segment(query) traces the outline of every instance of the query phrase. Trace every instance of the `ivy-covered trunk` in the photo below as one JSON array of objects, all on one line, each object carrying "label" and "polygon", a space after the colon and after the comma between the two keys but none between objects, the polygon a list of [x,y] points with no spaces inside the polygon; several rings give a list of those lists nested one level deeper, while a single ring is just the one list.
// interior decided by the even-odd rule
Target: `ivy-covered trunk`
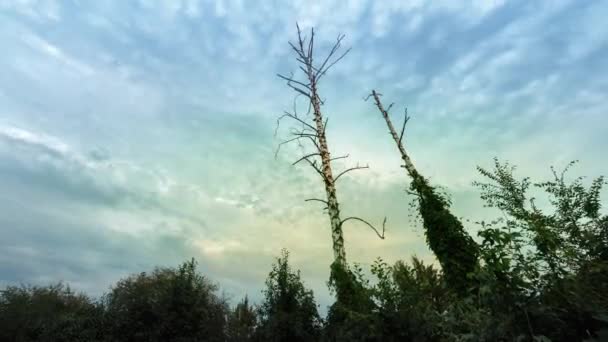
[{"label": "ivy-covered trunk", "polygon": [[391,136],[395,142],[404,162],[403,166],[412,180],[410,188],[418,195],[419,211],[423,221],[427,243],[438,259],[442,267],[446,280],[450,287],[463,294],[473,285],[467,275],[475,270],[479,253],[478,246],[469,235],[465,232],[462,223],[449,211],[449,204],[428,182],[416,169],[403,144],[403,136],[408,117],[405,117],[403,127],[399,135],[395,129],[389,116],[388,110],[383,107],[378,94],[375,90],[371,92],[376,105],[386,122]]}]

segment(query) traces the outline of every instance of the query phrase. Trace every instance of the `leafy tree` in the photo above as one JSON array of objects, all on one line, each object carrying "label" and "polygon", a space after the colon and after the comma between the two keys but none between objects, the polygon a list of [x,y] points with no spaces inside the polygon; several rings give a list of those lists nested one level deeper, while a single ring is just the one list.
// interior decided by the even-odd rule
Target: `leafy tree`
[{"label": "leafy tree", "polygon": [[101,341],[101,333],[100,328],[103,324],[103,311],[85,295],[74,293],[67,285],[59,284],[42,287],[34,286],[9,286],[0,292],[0,341]]},{"label": "leafy tree", "polygon": [[[477,182],[487,206],[499,209],[505,216],[488,224],[483,222],[479,234],[483,239],[481,250],[483,265],[475,275],[482,285],[476,307],[487,311],[487,317],[491,317],[493,331],[503,330],[505,336],[542,336],[555,340],[578,340],[591,337],[608,324],[608,285],[606,251],[608,244],[606,239],[607,217],[601,214],[600,190],[605,183],[602,177],[593,180],[588,188],[584,186],[582,176],[567,183],[565,175],[574,162],[570,163],[560,174],[552,168],[553,179],[545,182],[532,183],[529,178],[517,179],[514,175],[515,167],[494,159],[494,170],[478,169],[490,182]],[[548,208],[541,209],[529,194],[531,186],[548,194]]]},{"label": "leafy tree", "polygon": [[255,331],[257,319],[257,314],[253,306],[250,305],[247,296],[242,301],[238,303],[228,317],[227,328],[228,341],[233,342],[241,342],[252,341]]},{"label": "leafy tree", "polygon": [[225,318],[228,312],[225,300],[216,295],[217,287],[196,271],[196,263],[193,259],[184,263],[177,268],[158,268],[149,274],[144,272],[121,280],[116,284],[106,298],[107,313],[112,319],[110,328],[112,340],[117,341],[225,341]]},{"label": "leafy tree", "polygon": [[305,288],[301,280],[299,271],[294,272],[289,265],[289,253],[285,249],[277,259],[266,281],[266,288],[263,292],[264,299],[259,309],[259,327],[257,333],[257,339],[265,341],[315,341],[319,339],[321,330],[321,321],[314,298],[313,292]]}]

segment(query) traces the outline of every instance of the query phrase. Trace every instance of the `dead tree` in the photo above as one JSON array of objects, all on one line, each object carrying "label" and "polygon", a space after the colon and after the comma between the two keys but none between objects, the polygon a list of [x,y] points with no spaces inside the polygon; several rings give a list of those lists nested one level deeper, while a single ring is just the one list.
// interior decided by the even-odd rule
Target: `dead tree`
[{"label": "dead tree", "polygon": [[441,265],[448,284],[462,293],[471,287],[471,282],[466,275],[474,271],[477,264],[478,252],[478,246],[464,229],[462,223],[449,211],[449,202],[439,194],[417,170],[414,165],[403,144],[404,131],[409,118],[406,109],[404,119],[399,135],[393,125],[389,115],[392,104],[385,109],[380,99],[381,95],[374,90],[368,97],[373,97],[376,106],[387,124],[390,134],[397,146],[404,164],[403,166],[412,180],[410,187],[413,194],[417,196],[420,214],[423,220],[427,242],[431,249],[437,257]]},{"label": "dead tree", "polygon": [[369,167],[357,165],[346,169],[334,176],[332,168],[332,162],[339,159],[347,159],[348,155],[332,157],[328,145],[326,131],[328,121],[323,115],[321,109],[323,102],[319,96],[318,87],[320,81],[334,65],[342,59],[350,50],[339,52],[344,35],[338,36],[336,42],[321,63],[314,63],[313,57],[314,47],[314,28],[310,32],[310,38],[304,37],[297,23],[298,41],[294,43],[289,43],[296,56],[303,77],[298,78],[293,75],[287,76],[279,74],[278,77],[286,81],[288,86],[296,92],[296,99],[301,96],[308,100],[308,113],[300,115],[297,111],[297,104],[294,99],[293,113],[286,111],[277,119],[277,128],[282,120],[289,119],[297,126],[292,128],[290,138],[280,143],[277,150],[277,154],[282,145],[295,142],[302,146],[306,145],[311,149],[292,164],[307,163],[321,178],[325,187],[326,199],[313,198],[305,200],[320,202],[324,204],[329,216],[330,220],[334,257],[334,261],[337,265],[346,266],[346,259],[342,226],[348,221],[358,221],[366,225],[376,233],[380,239],[384,239],[386,217],[384,220],[381,232],[368,222],[358,217],[341,218],[339,204],[336,192],[336,183],[341,177],[350,172]]}]

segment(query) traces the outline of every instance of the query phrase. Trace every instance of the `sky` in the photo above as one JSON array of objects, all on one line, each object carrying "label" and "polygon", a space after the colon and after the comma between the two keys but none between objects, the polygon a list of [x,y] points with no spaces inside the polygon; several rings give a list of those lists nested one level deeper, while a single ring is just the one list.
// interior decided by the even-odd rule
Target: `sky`
[{"label": "sky", "polygon": [[344,216],[360,216],[378,225],[387,216],[386,239],[381,241],[365,226],[355,223],[345,226],[346,258],[367,267],[379,256],[390,263],[416,255],[431,263],[434,259],[425,244],[422,228],[411,216],[408,180],[382,118],[366,96],[375,88],[387,103],[394,102],[393,119],[398,126],[405,107],[411,117],[406,129],[405,144],[419,170],[452,196],[455,215],[471,220],[466,226],[474,232],[474,221],[496,215],[483,207],[472,181],[481,179],[475,167],[490,167],[494,156],[518,166],[517,175],[548,180],[551,165],[561,168],[574,159],[581,160],[572,174],[594,177],[607,173],[608,83],[608,1],[418,1],[207,1],[189,0],[154,1],[0,0],[0,185],[0,285],[64,283],[97,297],[122,277],[158,266],[174,266],[194,256],[202,273],[220,285],[225,294],[236,301],[246,294],[257,301],[272,263],[283,247],[289,249],[291,261],[323,307],[332,301],[326,285],[332,256],[329,219],[320,206],[303,200],[325,194],[320,178],[305,166],[291,166],[301,152],[293,145],[274,156],[278,145],[290,132],[285,124],[275,133],[276,121],[283,111],[293,108],[295,94],[275,74],[297,72],[299,67],[287,42],[296,39],[296,21],[305,30],[315,26],[318,57],[327,52],[339,34],[347,35],[342,45],[353,50],[329,72],[320,85],[324,114],[329,118],[328,139],[333,155],[350,154],[348,161],[335,164],[336,172],[358,162],[371,168],[340,178],[338,196]]}]

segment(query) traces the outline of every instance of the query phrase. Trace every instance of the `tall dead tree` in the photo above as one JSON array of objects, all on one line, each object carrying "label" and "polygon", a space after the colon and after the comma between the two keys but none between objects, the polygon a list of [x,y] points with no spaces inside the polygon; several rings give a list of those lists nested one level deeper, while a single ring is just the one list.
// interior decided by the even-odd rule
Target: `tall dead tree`
[{"label": "tall dead tree", "polygon": [[348,155],[336,157],[331,157],[326,135],[327,119],[323,115],[321,109],[323,102],[319,96],[318,87],[321,80],[333,66],[345,56],[350,50],[339,52],[344,35],[337,36],[337,40],[325,58],[315,65],[313,56],[314,48],[314,28],[310,32],[310,38],[304,37],[297,23],[298,40],[295,44],[290,42],[291,49],[295,52],[297,62],[303,77],[298,78],[293,75],[287,76],[279,74],[280,78],[286,81],[288,86],[296,92],[296,98],[301,95],[308,100],[308,110],[306,114],[300,115],[297,111],[297,104],[294,99],[293,113],[286,111],[277,121],[277,127],[283,119],[290,119],[297,127],[292,127],[290,139],[279,144],[279,149],[284,144],[296,142],[301,146],[306,145],[310,150],[292,164],[307,163],[321,178],[325,187],[326,199],[312,198],[305,201],[317,201],[325,204],[330,221],[334,258],[334,263],[343,266],[347,266],[342,226],[348,221],[359,221],[372,228],[379,238],[384,239],[386,217],[383,223],[382,232],[378,231],[372,224],[358,217],[341,218],[340,209],[336,191],[336,182],[343,176],[352,171],[368,168],[369,167],[356,165],[339,172],[335,177],[332,168],[332,162],[339,159],[346,159]]},{"label": "tall dead tree", "polygon": [[390,134],[397,146],[404,164],[403,166],[412,179],[411,190],[418,198],[419,210],[423,221],[427,243],[438,259],[441,265],[448,284],[459,292],[463,293],[472,286],[471,282],[466,275],[474,270],[477,265],[478,252],[478,246],[470,236],[465,231],[462,224],[449,210],[449,202],[441,196],[417,170],[414,165],[403,144],[404,131],[409,118],[405,110],[404,120],[399,135],[393,125],[389,115],[392,104],[385,109],[380,99],[381,95],[374,90],[368,97],[373,97],[376,106],[387,124]]}]

